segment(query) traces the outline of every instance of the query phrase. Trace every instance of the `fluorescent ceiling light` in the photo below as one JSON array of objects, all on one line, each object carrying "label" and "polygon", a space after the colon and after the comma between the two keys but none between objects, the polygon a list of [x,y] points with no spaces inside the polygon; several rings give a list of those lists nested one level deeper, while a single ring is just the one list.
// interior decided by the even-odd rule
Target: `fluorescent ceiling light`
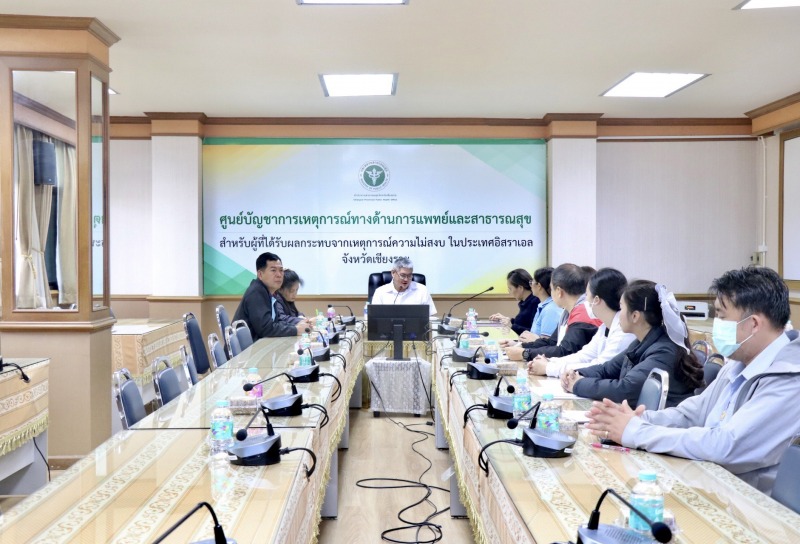
[{"label": "fluorescent ceiling light", "polygon": [[601,95],[608,97],[666,97],[706,76],[706,74],[662,73],[656,73],[634,72]]},{"label": "fluorescent ceiling light", "polygon": [[322,74],[320,78],[325,96],[333,97],[356,96],[389,96],[395,94],[397,78],[397,74]]},{"label": "fluorescent ceiling light", "polygon": [[301,5],[393,5],[408,4],[408,0],[297,0],[297,3]]},{"label": "fluorescent ceiling light", "polygon": [[772,8],[795,7],[800,7],[800,0],[748,0],[733,9],[755,9]]}]

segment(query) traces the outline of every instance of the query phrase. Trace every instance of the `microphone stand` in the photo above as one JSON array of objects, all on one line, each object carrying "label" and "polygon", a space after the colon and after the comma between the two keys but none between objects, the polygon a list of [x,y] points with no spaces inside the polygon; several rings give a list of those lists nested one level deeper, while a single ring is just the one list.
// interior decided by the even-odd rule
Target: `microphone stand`
[{"label": "microphone stand", "polygon": [[609,492],[643,519],[650,527],[653,536],[659,543],[668,543],[672,538],[672,531],[664,522],[654,522],[637,508],[611,488],[607,488],[601,495],[594,509],[591,513],[587,525],[578,528],[577,544],[610,544],[623,541],[634,543],[651,543],[651,539],[633,530],[621,527],[606,524],[600,525],[600,506]]},{"label": "microphone stand", "polygon": [[490,287],[481,292],[476,294],[453,305],[448,312],[445,317],[446,322],[445,324],[449,323],[449,320],[452,315],[452,310],[456,307],[481,295],[493,290],[495,288],[491,285]]},{"label": "microphone stand", "polygon": [[207,502],[204,501],[199,503],[155,540],[152,544],[160,544],[165,538],[171,534],[189,518],[200,509],[204,507],[208,509],[213,519],[214,525],[214,538],[213,540],[214,544],[237,544],[234,540],[226,538],[224,531],[219,522],[213,507]]}]

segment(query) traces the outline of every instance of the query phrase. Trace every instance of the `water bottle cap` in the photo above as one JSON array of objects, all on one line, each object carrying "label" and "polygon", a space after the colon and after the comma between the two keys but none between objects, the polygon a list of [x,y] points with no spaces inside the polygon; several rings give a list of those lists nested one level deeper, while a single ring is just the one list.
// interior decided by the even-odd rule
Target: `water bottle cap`
[{"label": "water bottle cap", "polygon": [[657,481],[657,473],[653,471],[649,470],[641,470],[638,476],[640,481]]},{"label": "water bottle cap", "polygon": [[225,408],[230,406],[230,402],[227,400],[223,399],[221,400],[217,400],[216,402],[216,406],[221,408]]},{"label": "water bottle cap", "polygon": [[554,399],[554,398],[553,394],[549,393],[546,393],[542,395],[542,400],[545,401],[550,401]]},{"label": "water bottle cap", "polygon": [[258,373],[258,369],[255,367],[250,367],[252,368],[248,368],[248,373],[252,374],[256,374]]},{"label": "water bottle cap", "polygon": [[333,306],[332,304],[328,304],[327,306],[328,308],[332,308]]}]

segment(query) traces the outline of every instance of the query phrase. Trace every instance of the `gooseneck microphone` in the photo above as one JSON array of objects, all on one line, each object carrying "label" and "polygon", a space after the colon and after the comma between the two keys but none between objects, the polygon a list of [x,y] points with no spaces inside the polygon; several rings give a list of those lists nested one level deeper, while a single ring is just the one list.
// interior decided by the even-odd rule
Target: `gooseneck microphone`
[{"label": "gooseneck microphone", "polygon": [[501,382],[505,382],[507,386],[506,390],[509,394],[513,394],[515,392],[515,388],[513,385],[509,384],[504,375],[500,375],[494,391],[494,396],[499,396],[500,392],[500,388]]},{"label": "gooseneck microphone", "polygon": [[219,522],[213,507],[207,502],[204,501],[199,503],[180,519],[156,539],[152,544],[159,544],[180,526],[190,517],[199,510],[204,507],[208,509],[213,519],[214,525],[213,529],[214,533],[213,544],[236,544],[235,540],[226,538],[224,531]]},{"label": "gooseneck microphone", "polygon": [[489,359],[485,357],[485,353],[484,346],[482,345],[475,350],[475,352],[472,357],[471,362],[473,364],[475,364],[477,359],[478,352],[483,352],[484,354],[484,362],[487,364],[491,363]]},{"label": "gooseneck microphone", "polygon": [[285,376],[290,380],[291,386],[292,394],[297,394],[297,390],[292,376],[285,372],[281,372],[255,383],[245,383],[243,386],[243,391],[247,392],[251,391],[255,386],[266,382],[276,378],[280,376]]},{"label": "gooseneck microphone", "polygon": [[[650,542],[650,538],[626,528],[606,524],[600,525],[600,507],[607,494],[611,493],[634,512],[647,522],[650,527],[653,536],[659,543],[668,543],[672,538],[672,531],[664,522],[654,522],[637,508],[611,488],[607,488],[601,495],[594,509],[591,513],[587,525],[578,528],[577,544],[610,544],[620,542]],[[641,540],[634,539],[639,536]]]},{"label": "gooseneck microphone", "polygon": [[22,369],[20,366],[14,363],[3,362],[3,359],[0,355],[0,372],[6,371],[6,367],[11,367],[16,370],[20,373],[20,377],[25,383],[29,383],[30,379],[26,373]]},{"label": "gooseneck microphone", "polygon": [[478,297],[479,296],[493,290],[495,288],[492,286],[483,291],[467,298],[453,305],[445,316],[449,319],[452,315],[452,310],[459,305],[463,303]]},{"label": "gooseneck microphone", "polygon": [[267,427],[267,436],[275,436],[274,430],[271,424],[267,413],[265,409],[261,408],[255,412],[244,428],[238,430],[235,434],[236,439],[239,441],[243,441],[247,438],[248,434],[248,430],[256,418],[259,414],[263,414],[266,421]]},{"label": "gooseneck microphone", "polygon": [[537,402],[530,408],[522,414],[517,418],[512,418],[507,421],[507,427],[510,429],[516,429],[520,421],[532,412],[534,412],[530,424],[530,428],[534,428],[536,422],[536,418],[541,402]]},{"label": "gooseneck microphone", "polygon": [[329,304],[328,307],[339,308],[347,308],[350,314],[349,316],[342,316],[340,313],[340,318],[343,325],[351,325],[355,323],[355,317],[352,310],[349,306],[345,305],[333,305]]}]

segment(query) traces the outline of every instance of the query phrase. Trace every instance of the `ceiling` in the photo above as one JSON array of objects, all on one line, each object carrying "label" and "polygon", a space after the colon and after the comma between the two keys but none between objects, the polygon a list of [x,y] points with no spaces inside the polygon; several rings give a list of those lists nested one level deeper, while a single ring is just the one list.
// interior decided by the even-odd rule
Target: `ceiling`
[{"label": "ceiling", "polygon": [[[112,116],[141,116],[145,112],[202,112],[211,117],[403,117],[540,118],[548,113],[603,113],[605,117],[741,117],[748,111],[800,91],[800,8],[734,11],[740,0],[413,0],[406,6],[298,6],[294,0],[35,0],[0,0],[0,14],[96,17],[122,39],[110,49],[111,86],[121,94],[110,98]],[[649,71],[709,73],[709,77],[665,99],[602,98],[600,94],[633,71]],[[324,98],[319,81],[319,73],[399,73],[396,97]]]}]

